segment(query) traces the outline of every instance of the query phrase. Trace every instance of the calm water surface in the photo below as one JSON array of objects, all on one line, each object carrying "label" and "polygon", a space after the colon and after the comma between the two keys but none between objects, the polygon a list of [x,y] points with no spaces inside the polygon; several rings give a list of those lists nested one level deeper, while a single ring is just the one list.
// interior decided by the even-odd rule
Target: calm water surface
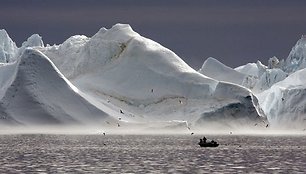
[{"label": "calm water surface", "polygon": [[154,135],[127,135],[125,136],[115,135],[7,135],[0,135],[0,173],[306,173],[306,136],[236,136],[234,135],[222,136],[211,135],[206,137],[216,139],[221,145],[216,148],[202,148],[197,145],[198,141],[203,136],[196,136],[166,135],[162,136]]}]

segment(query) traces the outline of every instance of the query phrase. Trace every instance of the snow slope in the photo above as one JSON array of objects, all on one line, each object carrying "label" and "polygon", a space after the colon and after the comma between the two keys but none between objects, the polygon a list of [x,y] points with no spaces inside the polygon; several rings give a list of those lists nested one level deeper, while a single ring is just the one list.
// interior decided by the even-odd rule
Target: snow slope
[{"label": "snow slope", "polygon": [[7,82],[2,86],[8,89],[1,91],[1,97],[2,95],[0,106],[3,118],[0,122],[8,120],[13,120],[19,124],[30,125],[55,124],[102,124],[106,120],[112,121],[112,118],[91,104],[79,95],[78,94],[78,90],[62,75],[48,58],[39,51],[32,49],[26,49],[18,61],[10,65],[0,67],[0,71],[4,71],[3,67],[10,70],[11,75],[11,79],[2,79]]}]

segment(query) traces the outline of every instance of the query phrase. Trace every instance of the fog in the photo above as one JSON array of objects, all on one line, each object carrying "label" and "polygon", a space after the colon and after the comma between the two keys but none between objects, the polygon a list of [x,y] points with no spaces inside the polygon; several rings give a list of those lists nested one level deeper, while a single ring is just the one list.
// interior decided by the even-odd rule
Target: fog
[{"label": "fog", "polygon": [[305,129],[293,129],[277,128],[273,128],[262,126],[254,127],[256,126],[243,126],[229,127],[226,125],[222,128],[219,123],[210,123],[208,127],[187,127],[179,125],[173,125],[156,123],[144,124],[135,123],[131,124],[121,124],[120,127],[111,126],[107,127],[100,127],[96,125],[55,125],[33,126],[1,126],[0,130],[0,134],[46,134],[87,135],[99,135],[103,136],[112,135],[173,135],[177,134],[182,135],[188,135],[192,136],[203,135],[276,135],[306,135]]}]

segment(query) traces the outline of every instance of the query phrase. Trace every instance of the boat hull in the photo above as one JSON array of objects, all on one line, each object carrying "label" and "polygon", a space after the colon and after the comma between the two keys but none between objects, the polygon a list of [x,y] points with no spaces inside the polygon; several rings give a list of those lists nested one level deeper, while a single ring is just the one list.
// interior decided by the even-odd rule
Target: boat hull
[{"label": "boat hull", "polygon": [[217,143],[200,143],[198,144],[202,147],[217,147],[220,145]]}]

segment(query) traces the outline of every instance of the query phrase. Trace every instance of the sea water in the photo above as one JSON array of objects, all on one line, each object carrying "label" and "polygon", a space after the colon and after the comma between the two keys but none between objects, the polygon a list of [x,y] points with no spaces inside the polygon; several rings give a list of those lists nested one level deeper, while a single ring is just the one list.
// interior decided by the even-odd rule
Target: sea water
[{"label": "sea water", "polygon": [[213,139],[221,145],[215,148],[205,148],[198,145],[199,140],[204,135],[90,135],[64,135],[26,134],[24,135],[0,135],[0,173],[302,173],[306,172],[306,136],[252,136],[230,135],[205,135],[209,139]]}]

